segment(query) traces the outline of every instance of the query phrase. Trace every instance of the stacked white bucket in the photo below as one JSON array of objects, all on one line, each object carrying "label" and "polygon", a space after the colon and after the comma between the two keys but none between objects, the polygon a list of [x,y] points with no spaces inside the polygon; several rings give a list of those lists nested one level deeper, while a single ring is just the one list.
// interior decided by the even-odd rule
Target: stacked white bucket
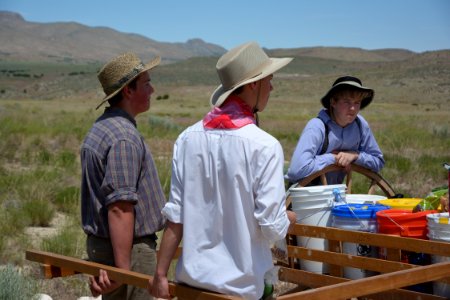
[{"label": "stacked white bucket", "polygon": [[[431,240],[443,242],[450,242],[450,224],[449,213],[448,212],[444,213],[429,214],[427,215],[428,235],[429,239]],[[446,283],[442,282],[435,281],[433,284],[433,293],[439,296],[446,297],[450,300],[450,285]],[[450,261],[450,257],[434,255],[432,255],[432,263],[446,262]]]},{"label": "stacked white bucket", "polygon": [[[334,203],[334,197],[333,190],[338,188],[341,198],[345,200],[346,194],[346,184],[339,184],[337,185],[331,185],[291,188],[289,191],[292,203],[292,209],[297,215],[297,223],[301,224],[328,227],[330,226],[331,222],[330,214]],[[323,239],[298,236],[297,239],[297,244],[300,246],[312,249],[323,250],[328,250],[327,241]],[[299,261],[301,269],[312,272],[323,274],[328,273],[328,265],[318,262],[303,259]]]},{"label": "stacked white bucket", "polygon": [[364,204],[375,204],[380,200],[384,200],[388,198],[385,196],[380,195],[360,194],[347,194],[346,197],[346,201],[347,203]]}]

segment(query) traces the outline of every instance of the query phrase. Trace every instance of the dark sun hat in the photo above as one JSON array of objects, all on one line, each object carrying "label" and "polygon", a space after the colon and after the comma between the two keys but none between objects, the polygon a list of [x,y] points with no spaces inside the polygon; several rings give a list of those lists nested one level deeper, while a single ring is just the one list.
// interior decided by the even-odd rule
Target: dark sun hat
[{"label": "dark sun hat", "polygon": [[330,108],[330,102],[332,97],[335,92],[341,89],[352,89],[364,91],[368,92],[368,96],[362,99],[360,109],[362,109],[369,105],[373,99],[374,95],[374,90],[363,86],[361,80],[355,77],[351,76],[344,76],[338,78],[333,84],[329,91],[328,91],[324,97],[322,97],[321,102],[324,107],[328,109]]},{"label": "dark sun hat", "polygon": [[97,107],[97,109],[108,100],[117,94],[128,84],[139,75],[157,66],[160,62],[160,58],[159,55],[145,65],[134,53],[125,53],[116,57],[102,67],[98,74],[98,78],[106,95],[102,102]]}]

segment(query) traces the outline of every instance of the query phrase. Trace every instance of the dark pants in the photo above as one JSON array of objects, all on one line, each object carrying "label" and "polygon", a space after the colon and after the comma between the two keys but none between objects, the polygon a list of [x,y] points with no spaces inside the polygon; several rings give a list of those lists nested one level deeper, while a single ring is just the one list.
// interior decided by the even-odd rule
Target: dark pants
[{"label": "dark pants", "polygon": [[[131,270],[137,272],[153,276],[156,269],[156,244],[155,237],[148,237],[138,238],[133,241],[133,244],[131,256]],[[95,262],[107,265],[114,266],[114,257],[111,243],[109,239],[100,238],[90,235],[87,239],[87,252],[89,260]],[[153,299],[146,289],[138,288],[133,286],[123,285],[122,286],[110,293],[102,295],[102,300],[144,300]]]}]

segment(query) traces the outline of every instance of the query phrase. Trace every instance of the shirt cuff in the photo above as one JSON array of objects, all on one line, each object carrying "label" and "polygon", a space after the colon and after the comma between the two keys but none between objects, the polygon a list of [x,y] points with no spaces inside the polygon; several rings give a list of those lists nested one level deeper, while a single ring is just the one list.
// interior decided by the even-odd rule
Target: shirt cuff
[{"label": "shirt cuff", "polygon": [[182,223],[181,211],[181,207],[172,203],[168,202],[168,204],[167,202],[162,210],[162,213],[167,219],[173,223],[181,224]]}]

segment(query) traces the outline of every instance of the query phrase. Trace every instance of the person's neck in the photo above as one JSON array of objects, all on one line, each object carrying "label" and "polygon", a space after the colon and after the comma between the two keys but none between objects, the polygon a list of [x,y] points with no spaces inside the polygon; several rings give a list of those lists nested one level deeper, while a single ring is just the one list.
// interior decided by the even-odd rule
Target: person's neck
[{"label": "person's neck", "polygon": [[130,105],[128,101],[126,101],[126,99],[121,100],[118,104],[113,107],[118,108],[128,113],[131,117],[136,118],[136,116],[137,114],[132,110]]},{"label": "person's neck", "polygon": [[253,110],[255,109],[256,103],[256,96],[255,98],[254,94],[250,93],[249,90],[245,90],[239,94],[236,95],[244,102]]}]

